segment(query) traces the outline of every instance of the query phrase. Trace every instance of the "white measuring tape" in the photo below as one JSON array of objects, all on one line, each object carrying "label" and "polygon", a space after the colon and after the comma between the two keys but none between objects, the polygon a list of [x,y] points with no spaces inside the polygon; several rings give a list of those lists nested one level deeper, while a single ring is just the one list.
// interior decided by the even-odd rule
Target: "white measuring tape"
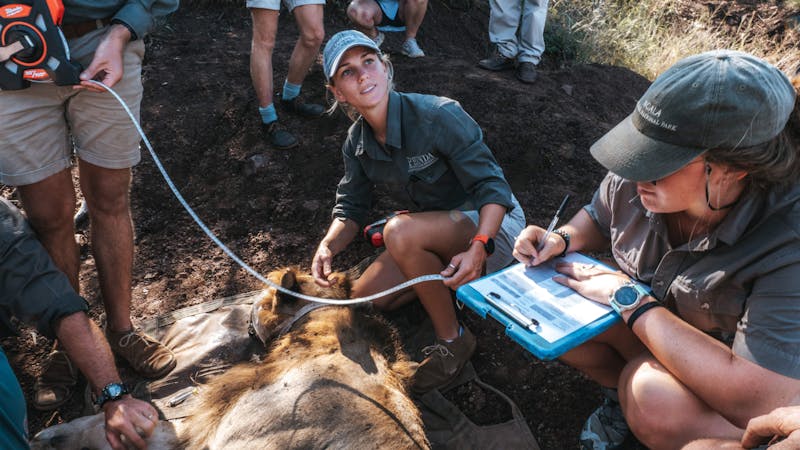
[{"label": "white measuring tape", "polygon": [[269,280],[244,262],[217,237],[203,222],[189,205],[175,186],[152,147],[138,122],[126,104],[116,92],[101,82],[90,80],[90,82],[101,87],[113,95],[122,106],[136,127],[157,167],[174,195],[196,223],[215,244],[240,266],[260,281],[288,295],[313,302],[336,305],[348,305],[371,301],[396,292],[416,284],[429,281],[440,281],[445,279],[442,275],[432,274],[420,276],[381,292],[367,296],[350,299],[329,299],[301,294],[285,288]]}]

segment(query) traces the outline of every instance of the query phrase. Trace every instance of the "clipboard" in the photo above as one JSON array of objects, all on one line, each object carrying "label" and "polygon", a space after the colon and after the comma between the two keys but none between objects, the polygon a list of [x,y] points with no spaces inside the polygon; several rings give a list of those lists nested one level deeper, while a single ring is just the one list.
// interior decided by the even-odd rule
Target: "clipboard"
[{"label": "clipboard", "polygon": [[505,326],[505,334],[539,359],[552,360],[605,331],[622,319],[609,307],[584,298],[571,289],[552,281],[552,277],[558,275],[554,269],[556,262],[572,262],[594,264],[614,269],[594,259],[578,253],[572,253],[563,258],[557,258],[541,266],[529,267],[519,263],[461,286],[456,292],[456,298],[484,318],[491,317]]}]

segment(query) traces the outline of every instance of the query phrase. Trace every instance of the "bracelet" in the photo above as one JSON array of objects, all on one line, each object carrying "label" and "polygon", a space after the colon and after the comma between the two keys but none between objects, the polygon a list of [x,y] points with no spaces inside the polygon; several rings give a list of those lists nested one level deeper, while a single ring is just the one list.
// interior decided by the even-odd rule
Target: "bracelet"
[{"label": "bracelet", "polygon": [[565,244],[565,249],[556,257],[563,257],[566,255],[569,248],[570,242],[570,235],[566,231],[559,229],[553,231],[553,233],[558,235],[564,240]]},{"label": "bracelet", "polygon": [[627,325],[632,331],[634,322],[646,312],[653,308],[658,307],[664,307],[664,305],[658,301],[652,301],[654,302],[647,303],[641,306],[635,310],[633,312],[630,316],[627,322]]}]

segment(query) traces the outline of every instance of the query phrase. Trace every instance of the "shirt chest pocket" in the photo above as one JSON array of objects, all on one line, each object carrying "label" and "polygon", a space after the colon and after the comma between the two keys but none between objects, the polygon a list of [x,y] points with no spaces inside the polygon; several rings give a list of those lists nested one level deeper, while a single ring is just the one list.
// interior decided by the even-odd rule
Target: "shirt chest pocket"
[{"label": "shirt chest pocket", "polygon": [[444,174],[448,171],[448,166],[442,159],[438,159],[428,166],[414,171],[409,170],[409,178],[412,183],[420,181],[429,184],[434,184],[441,179]]},{"label": "shirt chest pocket", "polygon": [[703,331],[718,331],[735,332],[739,321],[743,313],[746,300],[746,292],[739,288],[728,283],[723,283],[715,287],[709,287],[702,285],[696,285],[683,277],[678,277],[673,281],[670,291],[674,296],[679,313],[684,320]]}]

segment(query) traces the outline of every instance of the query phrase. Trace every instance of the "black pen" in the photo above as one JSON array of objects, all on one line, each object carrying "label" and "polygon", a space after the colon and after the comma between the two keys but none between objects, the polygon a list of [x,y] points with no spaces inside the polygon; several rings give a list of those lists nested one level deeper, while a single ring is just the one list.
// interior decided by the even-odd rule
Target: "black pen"
[{"label": "black pen", "polygon": [[540,251],[544,247],[546,240],[553,231],[558,222],[560,217],[563,213],[570,198],[569,193],[564,198],[561,204],[557,210],[545,233],[540,242],[537,252]]}]

